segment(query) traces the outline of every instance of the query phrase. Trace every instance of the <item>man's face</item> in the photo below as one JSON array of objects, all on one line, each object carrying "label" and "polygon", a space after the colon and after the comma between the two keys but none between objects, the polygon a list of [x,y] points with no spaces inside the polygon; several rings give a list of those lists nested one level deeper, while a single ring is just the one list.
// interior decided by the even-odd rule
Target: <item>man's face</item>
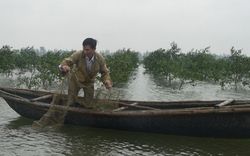
[{"label": "man's face", "polygon": [[90,45],[85,45],[84,47],[83,45],[83,50],[85,55],[90,59],[91,59],[96,49],[97,48],[92,49]]}]

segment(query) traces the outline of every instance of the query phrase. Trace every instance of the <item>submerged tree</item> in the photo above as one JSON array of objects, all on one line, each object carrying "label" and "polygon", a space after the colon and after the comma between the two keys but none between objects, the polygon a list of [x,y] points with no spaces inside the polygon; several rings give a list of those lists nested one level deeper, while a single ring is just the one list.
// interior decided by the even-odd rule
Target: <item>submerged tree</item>
[{"label": "submerged tree", "polygon": [[223,77],[222,75],[220,82],[221,87],[224,88],[226,84],[227,84],[234,87],[236,89],[239,84],[241,84],[244,86],[249,85],[250,79],[250,72],[249,74],[250,68],[250,58],[249,58],[246,56],[241,54],[242,52],[242,50],[235,50],[233,46],[230,51],[231,53],[231,54],[225,61],[226,65],[223,71],[222,72]]},{"label": "submerged tree", "polygon": [[132,51],[129,49],[123,49],[115,52],[114,54],[105,56],[107,67],[108,67],[110,71],[110,75],[112,79],[112,82],[116,85],[123,83],[128,82],[129,79],[134,69],[138,67],[139,60],[138,56],[138,52]]},{"label": "submerged tree", "polygon": [[3,46],[0,50],[0,73],[2,73],[6,75],[7,77],[11,75],[12,75],[12,70],[16,69],[15,68],[16,54],[18,51],[16,50],[12,50],[10,46],[7,45]]}]

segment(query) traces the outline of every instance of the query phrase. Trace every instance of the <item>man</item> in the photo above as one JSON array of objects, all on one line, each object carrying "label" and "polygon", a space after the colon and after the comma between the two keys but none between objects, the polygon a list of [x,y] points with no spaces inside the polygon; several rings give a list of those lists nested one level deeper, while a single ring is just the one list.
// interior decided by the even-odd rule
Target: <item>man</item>
[{"label": "man", "polygon": [[102,73],[101,74],[101,79],[107,89],[111,88],[109,72],[109,70],[107,69],[104,57],[95,51],[97,42],[95,39],[91,38],[87,38],[82,42],[83,50],[78,51],[74,53],[69,57],[64,59],[59,66],[60,71],[61,75],[65,76],[73,64],[72,75],[69,82],[68,96],[68,100],[67,104],[68,106],[74,104],[75,100],[76,95],[77,96],[80,89],[83,88],[84,94],[84,102],[88,102],[93,99],[94,93],[94,84],[95,78],[98,72]]}]

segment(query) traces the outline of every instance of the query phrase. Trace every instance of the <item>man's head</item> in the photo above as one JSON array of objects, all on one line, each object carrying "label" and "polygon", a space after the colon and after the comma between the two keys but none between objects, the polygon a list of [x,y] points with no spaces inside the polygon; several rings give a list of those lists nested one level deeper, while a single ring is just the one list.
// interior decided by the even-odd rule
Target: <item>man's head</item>
[{"label": "man's head", "polygon": [[97,44],[97,40],[96,40],[92,38],[87,38],[83,41],[82,46],[90,45],[89,46],[93,49],[95,49]]},{"label": "man's head", "polygon": [[85,55],[90,59],[91,59],[96,49],[97,40],[96,40],[92,38],[87,38],[83,41],[82,46],[83,44],[83,50]]}]

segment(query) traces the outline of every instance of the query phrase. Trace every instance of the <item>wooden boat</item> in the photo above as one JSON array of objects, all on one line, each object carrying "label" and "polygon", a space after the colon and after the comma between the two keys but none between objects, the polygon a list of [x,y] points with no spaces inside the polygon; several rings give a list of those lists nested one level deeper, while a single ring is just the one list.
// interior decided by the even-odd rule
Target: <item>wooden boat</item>
[{"label": "wooden boat", "polygon": [[[175,101],[169,102],[147,101],[137,101],[121,100],[118,109],[112,110],[103,110],[87,109],[77,104],[68,108],[68,113],[65,119],[65,124],[69,124],[76,125],[121,130],[156,133],[162,133],[172,135],[180,135],[206,137],[246,138],[250,138],[250,100],[239,100],[227,99],[229,100],[205,101]],[[49,109],[53,93],[45,91],[22,89],[0,87],[0,95],[8,104],[12,109],[22,116],[30,119],[39,120]],[[57,106],[61,108],[65,106]]]}]

